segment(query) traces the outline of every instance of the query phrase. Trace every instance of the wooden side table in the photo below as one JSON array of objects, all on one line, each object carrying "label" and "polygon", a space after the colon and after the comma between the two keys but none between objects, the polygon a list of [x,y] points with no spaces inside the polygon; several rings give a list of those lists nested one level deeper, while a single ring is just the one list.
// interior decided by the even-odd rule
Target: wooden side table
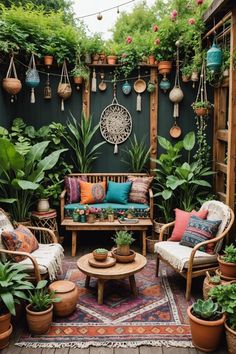
[{"label": "wooden side table", "polygon": [[[39,212],[33,211],[31,216],[33,224],[38,227],[43,227],[51,229],[55,234],[58,240],[59,243],[60,239],[58,231],[57,218],[57,214],[56,209],[51,209],[47,212]],[[40,236],[39,234],[40,240],[41,243],[41,240],[45,242],[45,233],[42,231],[40,231]]]}]

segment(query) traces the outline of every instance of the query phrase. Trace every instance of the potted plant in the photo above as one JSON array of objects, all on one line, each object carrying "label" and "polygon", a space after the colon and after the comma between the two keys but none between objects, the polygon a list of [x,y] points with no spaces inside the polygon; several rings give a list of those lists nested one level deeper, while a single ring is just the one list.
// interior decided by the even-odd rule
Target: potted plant
[{"label": "potted plant", "polygon": [[104,248],[98,248],[93,251],[93,256],[95,260],[100,261],[105,261],[107,258],[108,254],[108,250]]},{"label": "potted plant", "polygon": [[51,325],[53,314],[53,302],[59,302],[60,298],[54,296],[55,292],[51,291],[49,292],[47,287],[46,289],[47,280],[40,280],[37,284],[33,291],[29,291],[28,299],[29,303],[26,307],[26,317],[29,329],[32,334],[42,334],[46,333],[49,329]]},{"label": "potted plant", "polygon": [[204,300],[198,299],[194,304],[188,307],[187,311],[190,323],[192,338],[193,345],[200,350],[208,352],[216,350],[220,344],[222,337],[224,327],[224,323],[226,316],[222,312],[218,303],[213,303],[212,299]]},{"label": "potted plant", "polygon": [[107,217],[109,222],[114,222],[114,209],[111,207],[107,207],[106,210]]},{"label": "potted plant", "polygon": [[145,135],[139,142],[138,140],[135,134],[134,133],[134,137],[129,139],[130,145],[130,146],[122,150],[123,156],[125,157],[122,157],[121,161],[127,165],[128,165],[131,171],[136,173],[143,172],[149,166],[146,166],[149,160],[149,159],[151,148],[148,148],[148,147],[145,140],[146,139]]},{"label": "potted plant", "polygon": [[9,338],[12,332],[12,326],[10,322],[11,318],[11,315],[16,315],[16,304],[20,304],[20,300],[27,300],[27,295],[26,297],[25,291],[33,288],[33,285],[29,282],[25,280],[27,276],[25,272],[26,267],[25,266],[8,261],[4,263],[0,261],[0,350],[7,346],[9,342]]},{"label": "potted plant", "polygon": [[90,71],[88,67],[84,65],[80,64],[80,65],[78,64],[72,69],[71,74],[72,76],[73,74],[74,83],[76,84],[80,84],[84,81],[88,81],[90,76]]},{"label": "potted plant", "polygon": [[45,66],[50,67],[53,63],[54,56],[57,50],[56,46],[53,42],[53,38],[51,43],[43,43],[45,44],[41,45],[41,49],[44,57],[44,65],[47,65]]},{"label": "potted plant", "polygon": [[191,78],[192,70],[192,66],[190,65],[186,65],[182,68],[181,69],[182,77],[182,81],[185,82],[189,82]]},{"label": "potted plant", "polygon": [[130,255],[130,244],[132,244],[135,240],[132,236],[132,232],[130,232],[130,233],[125,230],[118,230],[113,238],[117,246],[117,248],[116,253],[119,255],[126,256]]},{"label": "potted plant", "polygon": [[195,101],[197,102],[193,102],[191,106],[192,106],[193,109],[197,116],[204,116],[208,115],[209,111],[211,107],[211,103],[208,101]]},{"label": "potted plant", "polygon": [[222,307],[222,311],[226,314],[226,320],[224,324],[226,332],[226,338],[228,349],[229,354],[235,354],[236,327],[236,283],[230,283],[232,284],[219,285],[215,287],[209,292],[209,296],[210,296]]},{"label": "potted plant", "polygon": [[225,283],[221,278],[220,276],[215,274],[211,275],[207,270],[206,272],[206,276],[203,283],[203,296],[206,301],[209,297],[209,293],[212,288],[218,285]]},{"label": "potted plant", "polygon": [[225,277],[232,280],[236,278],[236,247],[232,244],[227,246],[226,246],[223,252],[224,254],[218,256],[218,259],[220,270],[222,277]]}]

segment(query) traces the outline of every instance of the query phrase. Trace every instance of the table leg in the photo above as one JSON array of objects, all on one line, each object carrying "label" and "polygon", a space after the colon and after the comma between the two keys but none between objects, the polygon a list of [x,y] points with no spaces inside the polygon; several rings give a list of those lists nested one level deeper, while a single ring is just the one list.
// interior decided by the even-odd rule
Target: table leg
[{"label": "table leg", "polygon": [[145,256],[146,256],[146,230],[143,230],[142,233],[142,255]]},{"label": "table leg", "polygon": [[86,275],[85,286],[87,289],[89,287],[90,281],[90,276]]},{"label": "table leg", "polygon": [[104,280],[102,279],[98,279],[98,304],[101,305],[103,304],[103,300],[104,286]]},{"label": "table leg", "polygon": [[77,231],[72,231],[72,257],[75,257],[76,255],[76,251],[77,235]]},{"label": "table leg", "polygon": [[138,294],[136,284],[134,275],[130,275],[129,278],[130,285],[132,293],[133,293],[134,297],[137,297]]}]

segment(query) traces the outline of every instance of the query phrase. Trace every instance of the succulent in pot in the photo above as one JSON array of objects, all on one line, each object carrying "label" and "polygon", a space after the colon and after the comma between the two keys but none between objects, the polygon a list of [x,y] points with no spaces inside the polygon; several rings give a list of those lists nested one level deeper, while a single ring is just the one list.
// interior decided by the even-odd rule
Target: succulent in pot
[{"label": "succulent in pot", "polygon": [[107,258],[108,254],[108,250],[104,248],[98,248],[93,251],[93,256],[95,260],[100,261],[105,261]]},{"label": "succulent in pot", "polygon": [[232,244],[227,246],[226,246],[223,252],[225,254],[218,256],[218,260],[220,268],[221,275],[227,279],[236,279],[236,247]]},{"label": "succulent in pot", "polygon": [[220,306],[211,299],[206,300],[198,299],[194,304],[187,309],[187,311],[189,318],[192,337],[192,341],[195,347],[202,351],[213,351],[217,349],[220,344],[222,334],[223,334],[224,323],[226,316],[222,312]]},{"label": "succulent in pot", "polygon": [[135,240],[132,236],[132,232],[128,232],[125,230],[118,230],[113,238],[117,246],[117,254],[122,255],[129,255],[130,253],[130,246]]}]

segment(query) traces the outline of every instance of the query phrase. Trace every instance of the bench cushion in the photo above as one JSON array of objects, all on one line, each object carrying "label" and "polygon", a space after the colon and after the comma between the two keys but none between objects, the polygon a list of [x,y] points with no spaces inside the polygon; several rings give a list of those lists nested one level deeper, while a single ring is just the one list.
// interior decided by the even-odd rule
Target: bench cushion
[{"label": "bench cushion", "polygon": [[[118,212],[125,211],[129,209],[133,209],[137,217],[149,217],[149,205],[145,204],[131,203],[124,204],[110,203],[100,203],[96,204],[91,204],[88,206],[101,209],[106,209],[110,207],[116,212]],[[73,211],[77,209],[84,209],[85,207],[86,206],[79,203],[72,203],[74,204],[69,204],[65,205],[65,216],[68,217],[72,217]]]}]

